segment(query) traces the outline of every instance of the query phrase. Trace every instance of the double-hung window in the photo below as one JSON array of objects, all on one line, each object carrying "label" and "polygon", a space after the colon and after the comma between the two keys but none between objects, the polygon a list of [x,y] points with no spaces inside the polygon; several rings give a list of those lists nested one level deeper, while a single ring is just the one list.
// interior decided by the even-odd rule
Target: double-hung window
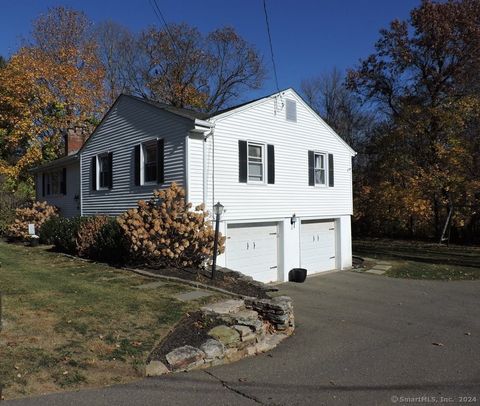
[{"label": "double-hung window", "polygon": [[260,144],[248,143],[248,182],[264,182],[264,164],[265,162],[264,145]]},{"label": "double-hung window", "polygon": [[315,153],[314,158],[314,173],[315,185],[319,185],[324,186],[326,185],[326,154],[322,153]]},{"label": "double-hung window", "polygon": [[61,192],[61,187],[62,175],[61,171],[56,171],[49,173],[47,176],[46,189],[47,195],[59,195]]},{"label": "double-hung window", "polygon": [[99,174],[98,183],[100,189],[106,189],[110,187],[110,182],[111,176],[110,172],[111,168],[109,154],[103,154],[98,156],[98,170]]},{"label": "double-hung window", "polygon": [[143,183],[157,183],[157,142],[158,141],[154,140],[149,142],[142,144],[143,156]]}]

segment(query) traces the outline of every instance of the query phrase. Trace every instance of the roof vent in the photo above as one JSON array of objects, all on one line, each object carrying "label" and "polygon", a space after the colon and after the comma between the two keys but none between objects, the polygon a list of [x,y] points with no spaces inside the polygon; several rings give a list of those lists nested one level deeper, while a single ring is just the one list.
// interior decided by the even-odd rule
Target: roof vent
[{"label": "roof vent", "polygon": [[296,101],[291,99],[286,99],[286,120],[289,121],[296,122],[297,120],[297,108]]}]

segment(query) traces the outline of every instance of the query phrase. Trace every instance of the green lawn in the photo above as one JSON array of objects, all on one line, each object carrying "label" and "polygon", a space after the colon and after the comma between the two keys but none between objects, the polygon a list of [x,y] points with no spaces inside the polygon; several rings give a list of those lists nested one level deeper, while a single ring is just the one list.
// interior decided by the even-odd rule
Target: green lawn
[{"label": "green lawn", "polygon": [[459,280],[467,280],[480,279],[480,247],[469,247],[454,245],[447,246],[438,244],[414,241],[379,239],[353,240],[353,249],[354,255],[376,259],[388,260],[392,264],[392,268],[385,274],[392,277],[418,279]]},{"label": "green lawn", "polygon": [[392,261],[392,268],[385,274],[391,277],[401,278],[420,279],[453,280],[469,280],[480,279],[480,268],[470,267],[466,267],[444,264],[431,264],[423,262],[407,261]]},{"label": "green lawn", "polygon": [[[0,242],[0,290],[3,294],[3,328],[0,334],[0,384],[3,388],[3,397],[10,398],[88,386],[101,386],[138,379],[143,373],[145,359],[152,348],[187,311],[196,309],[206,301],[184,303],[178,301],[171,296],[190,289],[182,285],[170,283],[152,290],[141,290],[134,287],[153,281],[132,273],[104,265],[88,263],[50,252],[45,247],[31,248]],[[213,295],[210,300],[219,298]]]}]

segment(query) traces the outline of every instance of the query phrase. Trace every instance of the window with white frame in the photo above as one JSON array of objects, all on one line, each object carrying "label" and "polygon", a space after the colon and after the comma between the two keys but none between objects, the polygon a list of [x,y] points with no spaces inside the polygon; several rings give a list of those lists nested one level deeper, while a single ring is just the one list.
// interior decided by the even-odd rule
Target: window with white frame
[{"label": "window with white frame", "polygon": [[326,185],[326,154],[322,153],[315,153],[314,158],[314,173],[315,185]]},{"label": "window with white frame", "polygon": [[264,155],[264,145],[260,144],[248,143],[248,180],[252,182],[264,182],[264,163],[265,162]]},{"label": "window with white frame", "polygon": [[143,168],[143,184],[148,183],[157,183],[157,141],[153,140],[142,144]]},{"label": "window with white frame", "polygon": [[111,176],[110,172],[111,168],[109,154],[103,154],[98,156],[98,185],[100,189],[106,189],[110,187],[110,182]]}]

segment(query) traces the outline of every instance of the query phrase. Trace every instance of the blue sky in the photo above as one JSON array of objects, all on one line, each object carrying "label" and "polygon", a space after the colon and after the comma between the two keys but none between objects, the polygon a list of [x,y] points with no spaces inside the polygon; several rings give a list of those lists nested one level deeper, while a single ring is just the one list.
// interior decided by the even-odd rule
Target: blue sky
[{"label": "blue sky", "polygon": [[[385,27],[395,18],[406,19],[411,9],[419,4],[419,0],[299,0],[295,1],[279,0],[267,0],[276,63],[280,88],[293,87],[299,89],[301,80],[330,70],[334,67],[344,69],[355,66],[361,58],[368,56],[372,51],[380,28]],[[135,32],[147,26],[160,24],[155,15],[148,0],[15,0],[4,3],[0,15],[0,54],[7,57],[19,47],[22,38],[28,37],[32,20],[52,6],[64,5],[83,10],[93,21],[112,20],[127,26]],[[234,26],[241,35],[263,52],[270,74],[262,89],[248,96],[254,97],[275,91],[270,59],[262,0],[156,0],[168,22],[186,22],[197,27],[204,32],[226,25]]]}]

